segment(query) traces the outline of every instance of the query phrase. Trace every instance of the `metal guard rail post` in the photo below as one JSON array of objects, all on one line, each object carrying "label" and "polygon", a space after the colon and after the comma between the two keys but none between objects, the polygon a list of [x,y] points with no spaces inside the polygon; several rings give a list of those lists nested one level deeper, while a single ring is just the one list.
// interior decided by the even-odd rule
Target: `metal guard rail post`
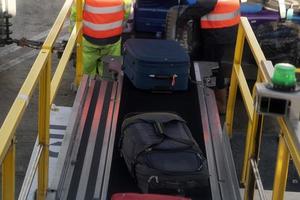
[{"label": "metal guard rail post", "polygon": [[25,182],[25,189],[22,188],[18,199],[26,199],[34,175],[38,167],[38,184],[37,199],[41,200],[45,199],[48,186],[49,138],[49,131],[50,109],[61,81],[64,72],[74,48],[75,44],[77,48],[77,59],[75,84],[79,84],[82,73],[82,35],[81,31],[82,27],[82,0],[75,0],[77,7],[76,9],[78,14],[76,19],[76,23],[71,34],[65,49],[54,74],[52,80],[51,79],[52,56],[51,56],[53,47],[71,7],[73,0],[66,0],[52,28],[43,45],[42,49],[39,53],[13,104],[2,125],[0,131],[0,161],[2,168],[2,199],[9,200],[15,199],[15,139],[16,131],[30,101],[37,84],[39,82],[39,103],[38,126],[38,135],[39,151],[34,159],[37,163],[32,171],[31,176]]},{"label": "metal guard rail post", "polygon": [[[245,187],[244,199],[247,200],[253,199],[255,187],[255,178],[251,168],[251,161],[257,163],[259,159],[259,152],[262,134],[263,116],[256,113],[254,106],[255,89],[251,92],[247,83],[242,67],[242,59],[244,44],[246,39],[250,47],[252,53],[256,61],[258,68],[257,78],[256,82],[269,82],[273,72],[273,68],[266,66],[265,63],[268,63],[262,51],[256,38],[246,17],[242,17],[239,26],[235,51],[234,60],[229,91],[229,95],[227,107],[227,111],[225,123],[225,129],[229,136],[232,136],[235,103],[238,86],[239,87],[247,113],[249,119],[248,124],[244,158],[241,182]],[[280,200],[284,199],[284,193],[288,174],[289,158],[291,157],[298,172],[300,175],[300,150],[293,138],[293,130],[290,124],[282,117],[278,117],[277,120],[280,127],[281,131],[277,155],[276,168],[274,178],[272,200]],[[295,72],[300,73],[299,68]]]}]

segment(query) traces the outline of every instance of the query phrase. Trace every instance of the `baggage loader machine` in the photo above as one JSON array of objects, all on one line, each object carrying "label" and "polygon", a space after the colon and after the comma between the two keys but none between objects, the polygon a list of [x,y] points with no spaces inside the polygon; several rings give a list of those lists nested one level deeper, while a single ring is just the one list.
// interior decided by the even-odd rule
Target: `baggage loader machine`
[{"label": "baggage loader machine", "polygon": [[68,127],[59,157],[55,176],[50,186],[47,199],[94,199],[109,200],[113,194],[123,192],[140,192],[136,184],[130,175],[123,159],[120,155],[118,144],[120,136],[120,128],[126,114],[133,112],[169,111],[177,113],[185,119],[195,139],[207,158],[210,181],[209,185],[201,190],[193,191],[186,191],[185,195],[193,199],[236,200],[241,199],[235,168],[228,136],[222,131],[213,90],[207,87],[212,84],[212,64],[205,62],[194,62],[191,71],[191,79],[188,91],[168,93],[155,93],[139,90],[134,87],[121,70],[121,59],[111,57],[108,64],[113,80],[102,80],[96,77],[84,76],[77,93]]}]

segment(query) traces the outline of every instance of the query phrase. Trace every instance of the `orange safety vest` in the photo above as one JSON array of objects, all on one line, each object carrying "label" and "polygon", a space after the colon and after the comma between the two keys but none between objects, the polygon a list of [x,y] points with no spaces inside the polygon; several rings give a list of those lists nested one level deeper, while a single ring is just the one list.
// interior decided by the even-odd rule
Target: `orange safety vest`
[{"label": "orange safety vest", "polygon": [[85,2],[83,14],[83,34],[93,38],[99,39],[103,39],[118,36],[120,36],[122,32],[122,26],[124,18],[124,13],[125,15],[123,0],[86,0]]},{"label": "orange safety vest", "polygon": [[230,27],[238,24],[240,20],[240,4],[239,0],[218,0],[218,1],[213,11],[206,15],[202,17],[201,18],[201,28],[206,29],[221,28]]}]

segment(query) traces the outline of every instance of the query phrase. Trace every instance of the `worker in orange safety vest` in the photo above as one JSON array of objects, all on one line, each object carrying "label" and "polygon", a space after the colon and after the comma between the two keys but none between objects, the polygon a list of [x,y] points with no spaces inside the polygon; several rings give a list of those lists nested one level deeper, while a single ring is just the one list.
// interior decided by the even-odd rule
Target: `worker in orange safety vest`
[{"label": "worker in orange safety vest", "polygon": [[222,65],[221,61],[223,57],[226,50],[229,51],[230,47],[235,43],[236,37],[236,32],[237,26],[240,21],[240,0],[218,0],[213,10],[213,11],[202,17],[200,22],[202,43],[203,47],[202,52],[203,59],[211,61],[215,61],[219,63],[219,73],[217,73],[217,77],[215,93],[217,105],[220,113],[222,114],[226,112],[227,100],[227,88],[225,85],[225,81],[224,68]]},{"label": "worker in orange safety vest", "polygon": [[240,4],[239,0],[218,0],[215,5],[213,10],[207,14],[201,17],[201,28],[204,29],[218,29],[230,27],[237,25],[240,21]]},{"label": "worker in orange safety vest", "polygon": [[240,20],[240,0],[186,0],[189,2],[189,6],[187,8],[182,14],[180,18],[181,24],[184,23],[191,18],[200,20],[196,22],[198,27],[199,43],[199,51],[194,52],[194,54],[198,60],[218,62],[219,64],[219,72],[215,75],[217,76],[216,83],[215,94],[218,108],[220,113],[225,113],[226,109],[227,91],[225,84],[225,79],[224,70],[221,63],[225,50],[231,49],[236,40],[237,25],[239,24]]},{"label": "worker in orange safety vest", "polygon": [[[103,75],[103,65],[102,58],[107,55],[118,56],[121,54],[121,36],[123,29],[124,23],[128,18],[132,9],[132,0],[85,0],[83,12],[83,71],[85,74],[89,74],[93,75],[97,74],[101,76]],[[75,22],[76,18],[76,7],[73,5],[70,18],[71,22]]]}]

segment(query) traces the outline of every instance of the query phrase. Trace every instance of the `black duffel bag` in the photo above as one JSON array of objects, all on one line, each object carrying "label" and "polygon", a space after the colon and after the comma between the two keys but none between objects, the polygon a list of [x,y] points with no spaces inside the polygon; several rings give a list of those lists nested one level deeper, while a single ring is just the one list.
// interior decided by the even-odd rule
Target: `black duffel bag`
[{"label": "black duffel bag", "polygon": [[120,142],[121,153],[132,176],[136,181],[142,192],[146,193],[150,190],[152,191],[165,189],[166,191],[174,190],[183,192],[188,189],[192,189],[208,185],[208,172],[206,159],[196,142],[193,138],[191,133],[184,120],[176,114],[155,112],[156,113],[148,113],[138,114],[125,119],[122,125],[122,136]]}]

